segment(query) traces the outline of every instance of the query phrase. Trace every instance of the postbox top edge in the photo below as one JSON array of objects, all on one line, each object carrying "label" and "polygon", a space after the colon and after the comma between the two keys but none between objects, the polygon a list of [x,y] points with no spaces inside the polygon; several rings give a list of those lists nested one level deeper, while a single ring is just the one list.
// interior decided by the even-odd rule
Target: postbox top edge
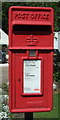
[{"label": "postbox top edge", "polygon": [[11,10],[15,9],[28,10],[48,10],[53,11],[53,8],[51,7],[38,7],[26,6],[12,6],[8,9]]}]

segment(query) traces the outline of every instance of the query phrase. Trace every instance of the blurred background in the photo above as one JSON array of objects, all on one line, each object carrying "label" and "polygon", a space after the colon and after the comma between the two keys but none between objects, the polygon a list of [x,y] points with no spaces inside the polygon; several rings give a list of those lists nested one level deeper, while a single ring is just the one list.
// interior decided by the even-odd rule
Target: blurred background
[{"label": "blurred background", "polygon": [[9,52],[8,47],[9,47],[8,30],[8,11],[10,6],[25,6],[42,7],[52,7],[54,10],[54,42],[53,59],[53,110],[50,112],[34,113],[34,118],[39,118],[37,119],[43,118],[41,119],[46,118],[46,119],[49,118],[53,118],[57,119],[60,118],[60,114],[59,116],[60,110],[60,98],[59,100],[60,96],[60,2],[17,2],[18,1],[16,0],[16,2],[6,2],[2,2],[2,4],[0,4],[1,13],[0,14],[0,24],[1,22],[0,29],[0,119],[7,118],[7,119],[18,118],[24,118],[24,113],[14,114],[10,113],[9,110],[8,101],[9,97],[8,93],[9,83],[8,71],[9,63],[9,59],[8,50]]}]

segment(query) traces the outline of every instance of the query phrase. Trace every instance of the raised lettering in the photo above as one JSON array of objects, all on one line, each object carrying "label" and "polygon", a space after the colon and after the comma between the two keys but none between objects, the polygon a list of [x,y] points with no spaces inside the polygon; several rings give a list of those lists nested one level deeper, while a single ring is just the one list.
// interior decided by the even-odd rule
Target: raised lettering
[{"label": "raised lettering", "polygon": [[34,14],[31,14],[31,19],[34,19]]},{"label": "raised lettering", "polygon": [[41,18],[41,19],[45,19],[46,18],[46,14],[43,14]]},{"label": "raised lettering", "polygon": [[33,19],[40,20],[48,20],[49,18],[49,14],[45,13],[44,14],[42,13],[38,14],[40,13],[31,13],[33,14],[27,13],[15,13],[15,20],[16,18],[21,19],[31,19],[35,20]]},{"label": "raised lettering", "polygon": [[26,14],[26,19],[28,19],[29,14]]},{"label": "raised lettering", "polygon": [[18,15],[16,12],[15,17],[15,18],[19,16]]},{"label": "raised lettering", "polygon": [[37,14],[35,14],[34,19],[36,19],[37,18]]},{"label": "raised lettering", "polygon": [[41,14],[38,14],[38,19],[40,19]]},{"label": "raised lettering", "polygon": [[19,12],[18,17],[19,18],[21,18],[21,14]]},{"label": "raised lettering", "polygon": [[49,14],[47,14],[46,17],[46,19],[49,19]]},{"label": "raised lettering", "polygon": [[24,13],[22,13],[21,16],[22,19],[25,19],[26,14]]}]

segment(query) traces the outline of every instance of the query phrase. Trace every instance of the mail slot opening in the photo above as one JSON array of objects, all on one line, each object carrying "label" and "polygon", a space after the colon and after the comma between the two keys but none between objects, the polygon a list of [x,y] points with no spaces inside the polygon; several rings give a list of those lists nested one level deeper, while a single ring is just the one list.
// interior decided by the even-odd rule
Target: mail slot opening
[{"label": "mail slot opening", "polygon": [[51,34],[52,33],[52,29],[51,25],[13,25],[13,31],[15,34],[21,32],[23,32],[23,34],[28,32],[32,33],[37,32],[39,34],[45,34],[43,33],[47,34]]}]

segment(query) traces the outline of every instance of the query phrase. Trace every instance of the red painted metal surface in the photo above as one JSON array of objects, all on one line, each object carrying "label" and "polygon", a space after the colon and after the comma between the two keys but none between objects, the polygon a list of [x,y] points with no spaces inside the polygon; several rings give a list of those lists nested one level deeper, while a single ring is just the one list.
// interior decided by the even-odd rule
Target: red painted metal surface
[{"label": "red painted metal surface", "polygon": [[[53,85],[53,9],[48,7],[27,7],[12,6],[9,10],[9,103],[10,111],[13,112],[37,112],[48,111],[52,110],[52,103]],[[27,60],[40,60],[41,62],[40,68],[41,70],[41,74],[39,73],[37,74],[40,74],[39,79],[40,77],[40,91],[38,94],[37,92],[33,93],[24,93],[24,61]],[[34,56],[30,56],[29,54],[30,50],[34,50],[36,51],[36,55]],[[38,87],[33,90],[38,91]],[[35,72],[37,73],[37,71]]]}]

